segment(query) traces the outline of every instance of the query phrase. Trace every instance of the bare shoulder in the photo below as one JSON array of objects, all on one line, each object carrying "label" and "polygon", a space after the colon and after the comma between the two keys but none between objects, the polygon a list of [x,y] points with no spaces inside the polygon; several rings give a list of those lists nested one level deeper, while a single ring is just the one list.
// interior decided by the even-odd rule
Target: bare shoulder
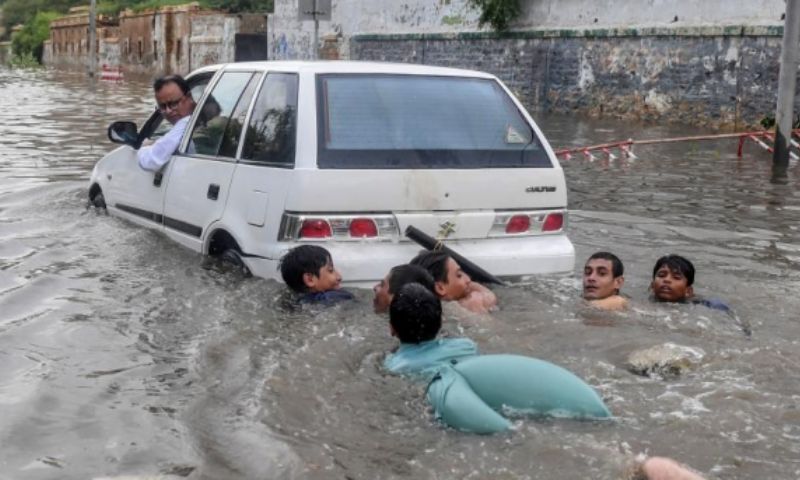
[{"label": "bare shoulder", "polygon": [[614,311],[618,311],[622,310],[627,309],[629,304],[628,300],[620,295],[613,295],[604,299],[592,300],[589,303],[592,307],[604,310]]}]

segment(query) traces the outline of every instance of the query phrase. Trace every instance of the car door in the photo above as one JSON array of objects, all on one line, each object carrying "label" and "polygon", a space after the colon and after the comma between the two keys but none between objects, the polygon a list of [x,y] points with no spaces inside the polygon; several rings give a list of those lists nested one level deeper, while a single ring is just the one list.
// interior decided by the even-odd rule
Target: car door
[{"label": "car door", "polygon": [[[292,183],[297,146],[298,116],[298,74],[286,72],[268,72],[254,103],[247,128],[239,161],[234,175],[233,184],[225,215],[225,226],[234,232],[244,254],[266,258],[279,258],[283,252],[278,236],[287,193]],[[253,271],[258,275],[269,277],[276,275],[274,271],[266,272]]]},{"label": "car door", "polygon": [[261,74],[253,71],[229,70],[220,75],[198,108],[190,129],[191,134],[183,143],[179,153],[172,157],[165,193],[163,222],[166,234],[180,243],[197,251],[202,251],[203,238],[209,225],[220,218],[224,210],[235,165],[236,156],[251,101],[261,79]]},{"label": "car door", "polygon": [[[119,215],[139,224],[152,228],[161,229],[163,224],[164,180],[171,170],[171,162],[167,163],[159,172],[154,172],[142,169],[138,164],[137,151],[126,145],[114,152],[113,164],[107,170],[106,196],[110,202],[109,207],[115,209]],[[147,143],[155,140],[166,133],[172,126],[164,121],[160,111],[156,109],[140,130],[139,135]],[[187,79],[193,99],[200,99],[214,72],[205,72]]]}]

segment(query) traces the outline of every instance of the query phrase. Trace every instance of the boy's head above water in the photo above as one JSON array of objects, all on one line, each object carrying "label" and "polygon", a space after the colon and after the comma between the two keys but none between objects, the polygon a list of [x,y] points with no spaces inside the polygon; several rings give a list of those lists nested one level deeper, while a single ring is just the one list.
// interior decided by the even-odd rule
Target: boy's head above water
[{"label": "boy's head above water", "polygon": [[446,300],[460,300],[468,296],[471,280],[468,274],[462,271],[458,263],[445,253],[433,251],[423,251],[411,260],[410,264],[419,266],[425,269],[430,273],[434,280],[434,289],[441,299]]},{"label": "boy's head above water", "polygon": [[393,297],[389,310],[391,330],[393,335],[397,337],[403,343],[417,344],[426,341],[435,339],[441,327],[442,322],[441,318],[442,312],[441,301],[431,290],[418,283],[409,283],[401,288]]},{"label": "boy's head above water", "polygon": [[619,295],[620,290],[624,282],[624,268],[620,259],[615,255],[608,252],[598,252],[589,257],[584,267],[583,280],[583,297],[587,300],[598,300],[607,298],[615,295]]},{"label": "boy's head above water", "polygon": [[379,314],[387,312],[394,296],[404,285],[411,283],[418,283],[434,292],[434,280],[430,274],[423,268],[415,265],[406,264],[393,267],[386,276],[386,277],[373,287],[374,296],[373,301],[374,312]]},{"label": "boy's head above water", "polygon": [[668,302],[681,302],[693,297],[693,285],[695,274],[695,269],[692,263],[687,259],[678,255],[667,255],[658,259],[653,270],[653,278],[651,286],[655,299],[659,301]]},{"label": "boy's head above water", "polygon": [[285,254],[281,260],[280,267],[282,278],[289,288],[299,293],[313,293],[340,289],[342,277],[335,268],[330,253],[325,249],[315,245],[302,245],[292,249]]}]

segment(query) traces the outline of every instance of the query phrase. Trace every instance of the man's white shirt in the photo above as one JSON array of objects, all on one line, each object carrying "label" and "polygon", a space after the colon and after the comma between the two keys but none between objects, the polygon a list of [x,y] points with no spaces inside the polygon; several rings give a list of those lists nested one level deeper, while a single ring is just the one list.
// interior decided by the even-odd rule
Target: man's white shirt
[{"label": "man's white shirt", "polygon": [[140,148],[137,153],[138,162],[141,168],[152,171],[158,171],[168,162],[177,149],[189,122],[191,114],[178,120],[170,130],[163,136],[157,140],[151,145]]}]

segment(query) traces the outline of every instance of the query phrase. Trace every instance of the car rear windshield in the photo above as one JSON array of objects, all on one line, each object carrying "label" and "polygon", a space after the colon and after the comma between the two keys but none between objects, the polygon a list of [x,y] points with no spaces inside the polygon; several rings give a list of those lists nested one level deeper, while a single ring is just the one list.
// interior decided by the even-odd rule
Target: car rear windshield
[{"label": "car rear windshield", "polygon": [[317,76],[318,121],[318,167],[346,169],[457,169],[530,167],[546,168],[552,165],[539,139],[510,98],[496,81],[487,79],[441,76],[354,74],[328,74]]}]

